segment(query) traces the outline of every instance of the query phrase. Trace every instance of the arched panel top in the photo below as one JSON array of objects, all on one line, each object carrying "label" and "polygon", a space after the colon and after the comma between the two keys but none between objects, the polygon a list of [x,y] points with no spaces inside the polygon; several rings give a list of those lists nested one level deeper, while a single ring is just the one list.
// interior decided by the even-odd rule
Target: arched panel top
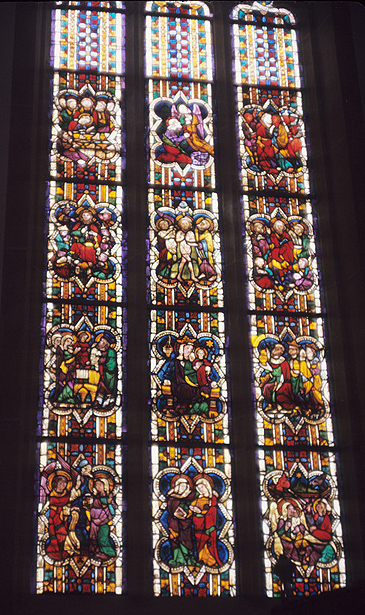
[{"label": "arched panel top", "polygon": [[[121,74],[124,69],[124,24],[122,20],[122,14],[118,12],[91,10],[86,6],[97,3],[74,2],[80,6],[77,10],[72,6],[57,8],[54,14],[53,33],[53,68],[57,70],[91,70],[104,73]],[[119,4],[123,3],[105,3],[96,4]]]},{"label": "arched panel top", "polygon": [[212,14],[207,4],[199,1],[185,2],[174,2],[158,1],[156,2],[146,2],[146,11],[151,12],[155,12],[185,16],[190,17],[212,17]]},{"label": "arched panel top", "polygon": [[294,15],[286,9],[273,6],[273,2],[260,2],[256,1],[249,4],[239,4],[234,7],[231,14],[231,18],[235,20],[243,20],[255,23],[262,23],[280,25],[295,25],[296,21]]},{"label": "arched panel top", "polygon": [[69,2],[56,2],[56,6],[65,5],[72,7],[94,10],[107,9],[116,9],[120,10],[125,8],[124,3],[119,1],[88,1],[82,0],[80,1],[72,0]]}]

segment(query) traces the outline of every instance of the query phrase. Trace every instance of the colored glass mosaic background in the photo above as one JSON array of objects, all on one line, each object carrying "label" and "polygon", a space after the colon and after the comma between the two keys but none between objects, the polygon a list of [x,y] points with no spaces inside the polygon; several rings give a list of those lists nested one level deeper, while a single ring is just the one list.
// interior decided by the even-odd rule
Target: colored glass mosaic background
[{"label": "colored glass mosaic background", "polygon": [[59,7],[53,13],[52,65],[54,70],[48,214],[47,258],[44,290],[43,359],[40,400],[39,441],[40,465],[36,589],[37,593],[122,593],[122,462],[121,458],[122,414],[122,365],[125,345],[124,316],[123,236],[122,231],[123,206],[122,171],[124,160],[122,120],[122,95],[124,88],[124,17],[121,3],[74,3],[67,8]]}]

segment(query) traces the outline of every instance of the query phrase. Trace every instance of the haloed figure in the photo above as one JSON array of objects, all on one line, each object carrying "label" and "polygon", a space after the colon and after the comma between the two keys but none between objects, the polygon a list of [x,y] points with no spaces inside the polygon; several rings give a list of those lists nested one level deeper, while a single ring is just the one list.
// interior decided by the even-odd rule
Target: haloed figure
[{"label": "haloed figure", "polygon": [[167,501],[169,536],[172,552],[172,557],[169,561],[169,566],[176,567],[187,565],[194,565],[196,562],[193,551],[192,516],[190,505],[194,496],[193,491],[193,485],[190,477],[177,474],[172,479]]},{"label": "haloed figure", "polygon": [[196,496],[190,507],[193,512],[193,524],[197,553],[197,557],[200,562],[211,567],[219,567],[223,565],[218,552],[217,537],[217,516],[218,494],[214,489],[214,482],[210,476],[199,474],[194,479],[194,483],[196,491]]},{"label": "haloed figure", "polygon": [[110,527],[117,508],[110,489],[110,483],[107,477],[96,475],[93,480],[93,487],[92,489],[94,496],[90,511],[91,522],[90,529],[90,554],[100,560],[106,560],[116,555],[115,548],[110,536]]},{"label": "haloed figure", "polygon": [[68,534],[68,521],[70,494],[72,483],[70,475],[60,469],[56,474],[51,474],[48,480],[49,500],[50,504],[49,527],[48,525],[49,537],[46,547],[47,554],[54,560],[59,561],[67,558],[69,554],[66,541]]}]

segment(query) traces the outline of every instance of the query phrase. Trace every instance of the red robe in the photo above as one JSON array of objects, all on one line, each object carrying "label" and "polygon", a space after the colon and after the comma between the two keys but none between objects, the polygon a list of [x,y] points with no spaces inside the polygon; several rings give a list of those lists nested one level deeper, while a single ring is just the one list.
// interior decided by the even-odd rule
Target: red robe
[{"label": "red robe", "polygon": [[312,530],[312,535],[320,540],[325,541],[329,541],[331,538],[331,523],[329,515],[325,514],[322,521],[318,527],[317,522],[320,517],[319,517],[318,513],[315,513],[314,518],[318,529]]},{"label": "red robe", "polygon": [[49,542],[47,543],[46,550],[47,554],[54,560],[60,561],[68,557],[69,555],[64,549],[65,540],[68,532],[67,521],[63,518],[62,509],[65,506],[69,504],[69,493],[67,492],[62,495],[59,495],[52,492],[50,496],[50,506],[49,529]]},{"label": "red robe", "polygon": [[[324,549],[326,545],[331,539],[332,535],[331,528],[331,521],[329,515],[325,514],[323,518],[319,517],[318,513],[314,513],[314,520],[316,525],[316,529],[311,532],[313,536],[319,540],[323,541],[324,544],[313,544],[308,547],[309,552],[308,561],[309,565],[315,566],[317,562],[321,556]],[[318,520],[322,519],[322,521]]]},{"label": "red robe", "polygon": [[81,231],[75,235],[75,233],[85,225],[79,221],[72,230],[73,238],[73,242],[71,248],[72,253],[83,262],[88,263],[96,264],[97,260],[96,255],[96,244],[99,244],[101,240],[101,235],[99,234],[99,230],[95,224],[89,224],[86,234],[89,235],[90,231],[91,231],[97,234],[90,236],[90,239],[81,235]]},{"label": "red robe", "polygon": [[271,243],[270,247],[271,249],[270,260],[274,260],[278,262],[282,267],[283,271],[288,270],[292,266],[294,259],[294,248],[292,239],[285,230],[281,236],[277,235],[276,233],[272,233],[271,239]]},{"label": "red robe", "polygon": [[260,122],[257,127],[256,131],[257,139],[257,152],[259,164],[265,171],[276,170],[275,153],[272,143],[271,136],[264,124]]},{"label": "red robe", "polygon": [[[265,400],[269,403],[279,404],[281,406],[286,410],[292,410],[296,405],[296,401],[292,390],[291,379],[291,374],[289,365],[287,361],[277,362],[272,360],[273,371],[270,377],[269,382],[265,383],[262,390]],[[283,383],[281,381],[283,376]]]},{"label": "red robe", "polygon": [[204,503],[202,514],[193,513],[193,523],[198,557],[200,560],[203,550],[208,553],[212,559],[211,563],[205,562],[207,565],[221,567],[222,563],[218,552],[217,541],[217,532],[216,528],[217,518],[217,497],[213,495],[209,502],[208,498],[201,497],[193,503],[199,507]]},{"label": "red robe", "polygon": [[77,341],[76,347],[80,347],[80,351],[76,354],[76,364],[77,366],[81,366],[83,369],[88,364],[89,360],[89,355],[90,347],[88,342],[83,342]]},{"label": "red robe", "polygon": [[203,363],[198,369],[196,373],[197,375],[197,379],[200,390],[201,395],[203,395],[207,399],[210,395],[210,391],[209,382],[206,370],[206,366],[211,366],[211,364],[208,360],[204,358],[203,360],[199,359],[195,359],[193,362],[193,367],[199,362]]}]

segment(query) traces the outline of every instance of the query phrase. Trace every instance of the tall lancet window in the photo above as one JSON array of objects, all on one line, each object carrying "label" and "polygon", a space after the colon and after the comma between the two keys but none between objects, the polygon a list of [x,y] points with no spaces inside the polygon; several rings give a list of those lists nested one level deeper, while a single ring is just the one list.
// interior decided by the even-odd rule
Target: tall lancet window
[{"label": "tall lancet window", "polygon": [[122,213],[123,191],[122,187],[123,151],[121,102],[124,85],[124,19],[121,2],[60,2],[53,13],[52,67],[53,73],[51,143],[49,175],[49,198],[47,210],[47,268],[44,287],[43,335],[44,343],[38,432],[40,468],[36,586],[36,592],[75,593],[122,593],[122,551],[121,440],[123,428],[122,413],[123,297],[122,273],[123,259]]},{"label": "tall lancet window", "polygon": [[346,583],[336,473],[335,445],[332,425],[324,330],[324,313],[320,289],[316,250],[312,187],[310,182],[303,110],[303,93],[297,46],[297,27],[293,15],[286,10],[274,7],[272,1],[237,5],[231,14],[234,52],[233,68],[237,103],[237,122],[248,282],[248,309],[251,337],[254,392],[257,422],[257,445],[263,517],[266,587],[269,596],[278,596],[291,585],[295,596],[308,595],[341,587]]},{"label": "tall lancet window", "polygon": [[154,592],[155,596],[231,596],[236,592],[231,487],[231,464],[225,348],[225,327],[220,240],[220,218],[214,146],[214,76],[210,9],[203,2],[146,2],[146,83],[149,108],[149,180],[148,197],[149,225],[151,417],[151,436]]}]

